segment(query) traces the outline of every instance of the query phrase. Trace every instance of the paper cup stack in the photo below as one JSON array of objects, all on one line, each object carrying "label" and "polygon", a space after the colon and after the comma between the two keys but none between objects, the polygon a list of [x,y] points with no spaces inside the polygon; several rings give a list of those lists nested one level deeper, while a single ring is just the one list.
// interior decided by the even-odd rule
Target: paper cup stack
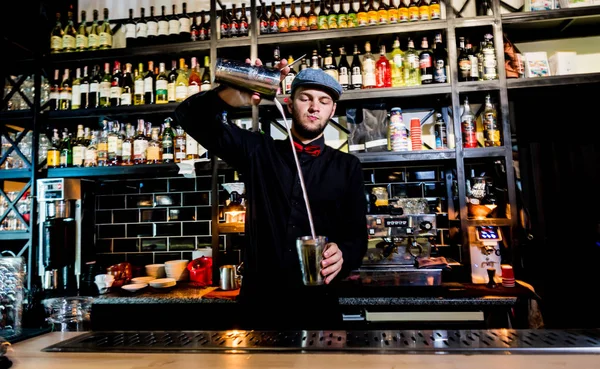
[{"label": "paper cup stack", "polygon": [[419,118],[412,118],[410,122],[410,135],[412,146],[412,150],[414,151],[418,150],[422,150],[422,138],[421,123]]},{"label": "paper cup stack", "polygon": [[502,283],[503,287],[514,287],[515,285],[515,280],[513,267],[510,265],[503,264],[505,265],[501,265],[502,273]]}]

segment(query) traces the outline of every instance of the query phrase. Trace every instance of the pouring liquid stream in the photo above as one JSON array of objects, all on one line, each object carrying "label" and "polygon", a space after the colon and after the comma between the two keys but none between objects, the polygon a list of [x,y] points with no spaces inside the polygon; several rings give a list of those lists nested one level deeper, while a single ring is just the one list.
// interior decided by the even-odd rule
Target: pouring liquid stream
[{"label": "pouring liquid stream", "polygon": [[292,133],[287,119],[286,118],[285,113],[281,104],[277,99],[274,99],[274,102],[280,113],[285,124],[287,130],[290,143],[295,162],[304,200],[306,206],[310,227],[312,239],[316,239],[317,238],[315,230],[310,206],[305,184],[301,168],[299,162],[298,158],[297,153],[294,146]]}]

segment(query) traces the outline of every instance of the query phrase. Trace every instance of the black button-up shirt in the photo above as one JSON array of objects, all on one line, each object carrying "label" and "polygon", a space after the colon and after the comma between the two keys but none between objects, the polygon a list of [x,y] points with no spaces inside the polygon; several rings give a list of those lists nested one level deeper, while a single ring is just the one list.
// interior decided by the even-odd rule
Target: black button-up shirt
[{"label": "black button-up shirt", "polygon": [[[226,104],[214,90],[192,96],[178,106],[175,113],[176,122],[188,133],[213,154],[219,157],[243,174],[247,201],[245,232],[247,245],[244,253],[244,275],[240,297],[259,296],[263,298],[268,295],[280,300],[288,297],[301,296],[307,291],[318,291],[322,289],[303,286],[299,261],[295,245],[296,238],[311,234],[308,216],[292,151],[290,140],[275,140],[267,135],[242,129],[229,121],[223,122],[222,113],[233,108]],[[298,153],[308,195],[316,233],[327,237],[329,242],[336,242],[343,254],[343,270],[341,276],[360,265],[367,248],[366,201],[360,161],[354,156],[326,146],[323,137],[311,143],[322,146],[321,154],[316,158],[306,153]]]}]

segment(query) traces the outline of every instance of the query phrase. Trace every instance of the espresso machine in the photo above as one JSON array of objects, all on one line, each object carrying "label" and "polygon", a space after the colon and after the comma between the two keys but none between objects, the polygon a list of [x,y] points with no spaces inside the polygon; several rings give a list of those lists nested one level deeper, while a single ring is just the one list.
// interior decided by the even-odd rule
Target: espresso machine
[{"label": "espresso machine", "polygon": [[476,227],[469,227],[469,232],[471,268],[471,279],[473,284],[484,284],[489,282],[488,269],[495,269],[495,274],[494,280],[498,283],[501,283],[501,254],[500,243],[502,239],[501,229],[496,226],[478,226]]},{"label": "espresso machine", "polygon": [[37,191],[39,222],[38,274],[41,278],[43,290],[66,294],[78,290],[81,271],[82,205],[82,191],[80,179],[62,178],[37,179]]}]

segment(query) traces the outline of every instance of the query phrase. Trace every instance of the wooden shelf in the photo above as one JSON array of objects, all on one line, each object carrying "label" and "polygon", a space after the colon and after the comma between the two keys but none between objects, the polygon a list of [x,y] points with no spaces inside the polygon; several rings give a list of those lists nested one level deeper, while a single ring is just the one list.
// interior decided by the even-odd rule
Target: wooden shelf
[{"label": "wooden shelf", "polygon": [[218,226],[219,233],[222,234],[245,233],[245,223],[219,223]]}]

